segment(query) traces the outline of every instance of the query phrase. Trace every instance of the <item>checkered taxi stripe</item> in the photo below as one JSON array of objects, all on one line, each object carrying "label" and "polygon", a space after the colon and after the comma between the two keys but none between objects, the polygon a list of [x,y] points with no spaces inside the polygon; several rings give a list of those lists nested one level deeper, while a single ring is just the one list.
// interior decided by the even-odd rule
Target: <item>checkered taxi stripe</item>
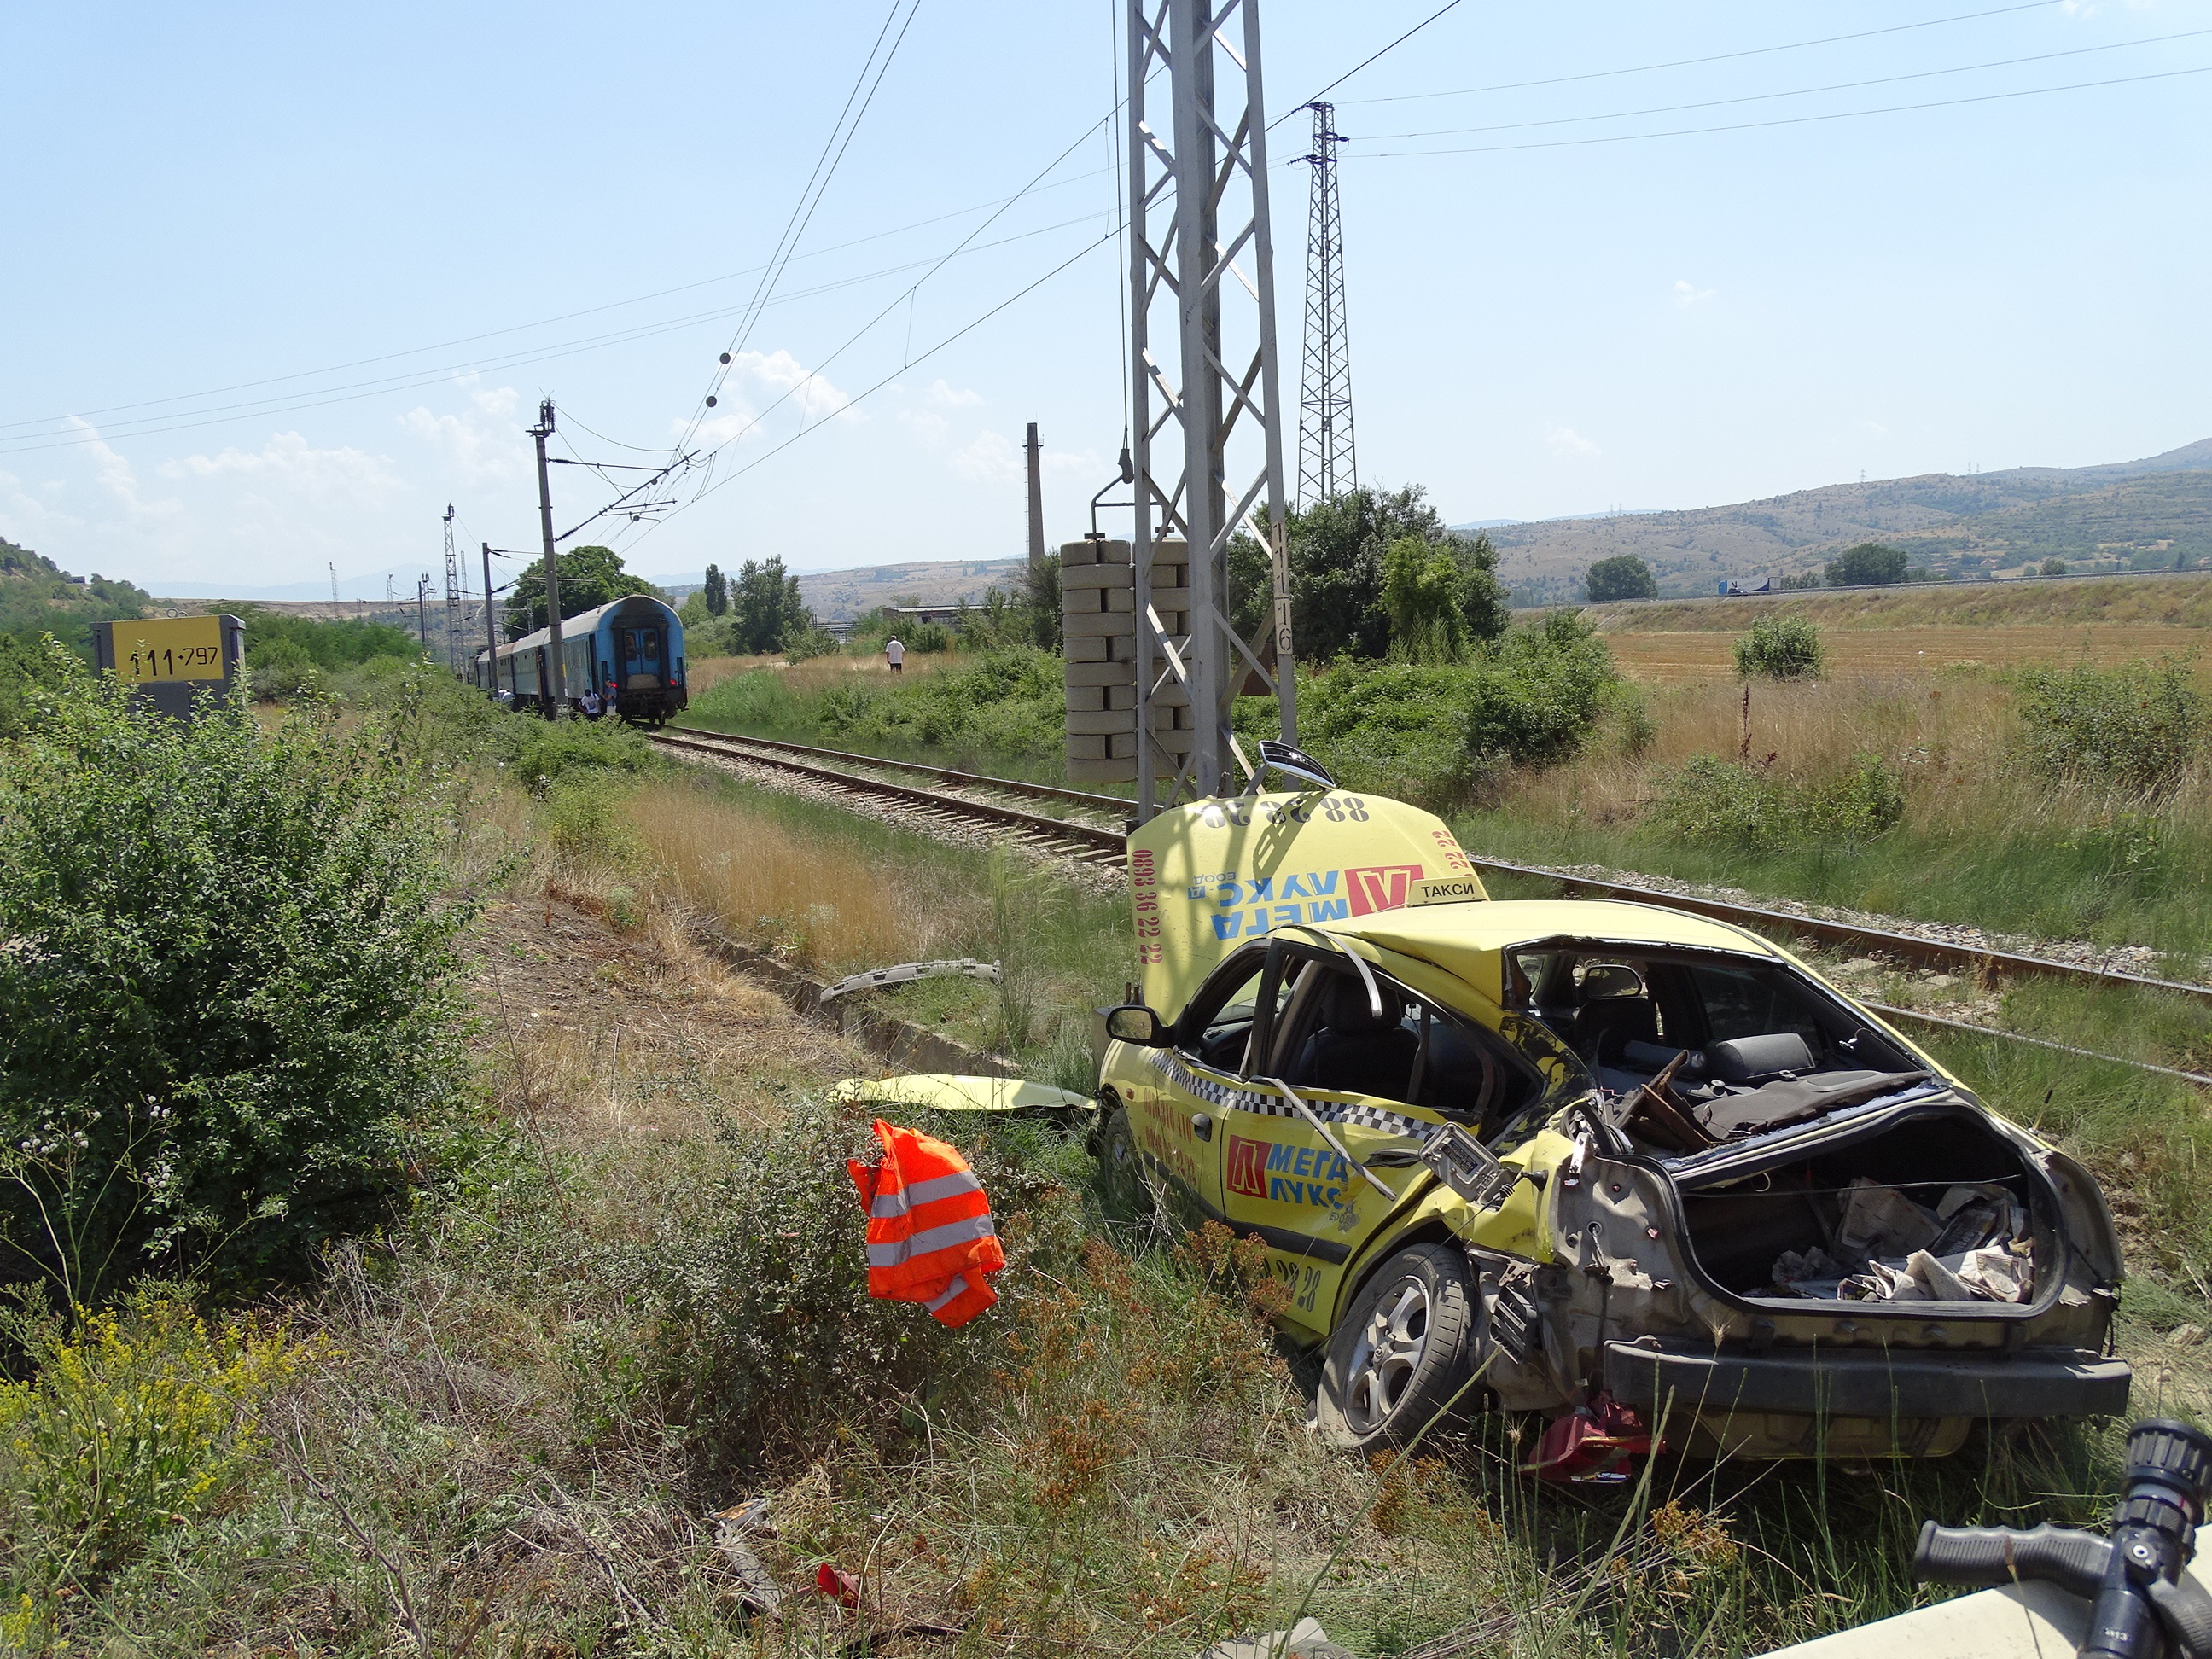
[{"label": "checkered taxi stripe", "polygon": [[[1218,1109],[1304,1121],[1296,1108],[1279,1095],[1240,1088],[1194,1073],[1171,1050],[1155,1049],[1148,1054],[1148,1063],[1176,1087]],[[1302,1097],[1316,1116],[1327,1122],[1340,1123],[1409,1139],[1426,1140],[1437,1126],[1364,1104]]]}]

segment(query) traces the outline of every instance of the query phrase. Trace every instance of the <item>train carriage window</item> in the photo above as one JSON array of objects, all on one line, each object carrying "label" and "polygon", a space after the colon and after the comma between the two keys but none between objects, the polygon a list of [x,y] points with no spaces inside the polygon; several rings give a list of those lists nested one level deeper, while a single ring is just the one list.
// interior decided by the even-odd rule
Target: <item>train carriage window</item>
[{"label": "train carriage window", "polygon": [[648,628],[641,631],[643,659],[648,663],[657,662],[659,655],[659,629]]}]

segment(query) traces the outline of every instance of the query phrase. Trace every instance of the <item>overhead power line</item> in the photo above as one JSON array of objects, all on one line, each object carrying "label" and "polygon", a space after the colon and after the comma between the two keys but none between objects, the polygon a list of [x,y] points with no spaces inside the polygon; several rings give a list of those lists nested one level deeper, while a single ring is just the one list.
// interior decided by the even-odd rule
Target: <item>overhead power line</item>
[{"label": "overhead power line", "polygon": [[1524,143],[1403,151],[1367,151],[1360,159],[1373,160],[1501,153],[1545,149],[1602,145],[1662,138],[1765,129],[1964,106],[2184,77],[2212,72],[2212,64],[2193,68],[2051,87],[2023,89],[1905,105],[1659,131],[1538,141]]},{"label": "overhead power line", "polygon": [[1413,101],[1532,88],[1712,64],[1846,42],[2064,4],[2067,0],[2024,0],[2021,3],[1981,11],[1773,46],[1664,62],[1492,85],[1340,101],[1348,104]]},{"label": "overhead power line", "polygon": [[[50,434],[24,434],[11,441],[0,437],[0,453],[20,453],[191,429],[240,420],[328,406],[442,383],[454,374],[494,373],[629,343],[734,316],[741,307],[728,306],[495,357],[453,362],[372,380],[161,416],[150,416],[61,437]],[[785,294],[769,301],[771,305],[789,304],[916,270],[940,268],[949,256],[940,254],[878,269]],[[1099,219],[1094,211],[982,243],[956,248],[962,254],[984,252]]]},{"label": "overhead power line", "polygon": [[[48,416],[0,423],[0,435],[32,427],[55,427],[70,421],[198,400],[392,362],[556,325],[753,276],[769,268],[765,263],[623,299],[483,332],[293,373],[151,399],[88,408]],[[1007,204],[1012,198],[988,200],[794,256],[791,263],[814,259]],[[1108,168],[1097,168],[1058,180],[1030,193],[1039,194],[1106,175]],[[736,307],[699,314],[716,317],[734,314]],[[927,261],[919,261],[885,269],[890,275]]]},{"label": "overhead power line", "polygon": [[1445,4],[1350,70],[1339,76],[1306,100],[1292,106],[1267,126],[1270,131],[1301,110],[1309,108],[1345,82],[1424,30],[1455,7],[1460,0],[1448,0]]},{"label": "overhead power line", "polygon": [[[921,0],[893,0],[883,26],[798,202],[759,283],[752,302],[720,359],[719,365],[672,453],[680,452],[696,433],[708,410],[714,407],[733,359],[743,351],[759,314],[787,265],[836,174],[920,8]],[[905,20],[886,52],[882,45],[902,4],[908,5]],[[853,108],[855,98],[861,100],[857,112]],[[866,83],[866,97],[860,96],[862,83]]]},{"label": "overhead power line", "polygon": [[1755,94],[1613,112],[1474,126],[1360,135],[1364,139],[1381,141],[1520,130],[1680,112],[1862,88],[2021,65],[2211,35],[2207,28],[1954,67],[1924,70],[1790,90]]}]

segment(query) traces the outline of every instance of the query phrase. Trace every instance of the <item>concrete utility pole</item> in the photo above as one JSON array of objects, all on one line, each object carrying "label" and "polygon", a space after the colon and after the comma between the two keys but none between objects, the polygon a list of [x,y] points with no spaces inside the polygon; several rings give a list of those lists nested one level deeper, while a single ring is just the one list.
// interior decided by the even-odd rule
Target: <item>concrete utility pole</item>
[{"label": "concrete utility pole", "polygon": [[[1157,14],[1149,0],[1127,0],[1128,159],[1131,183],[1131,376],[1136,500],[1133,546],[1139,819],[1168,805],[1233,790],[1232,768],[1251,772],[1230,726],[1232,703],[1250,673],[1278,698],[1282,738],[1295,743],[1296,727],[1271,223],[1257,0],[1168,0]],[[1227,618],[1225,550],[1239,530],[1249,531],[1271,553],[1273,623],[1256,646],[1242,639]],[[1171,637],[1152,600],[1156,554],[1166,571],[1188,567],[1182,590],[1166,608],[1188,612],[1188,635]],[[1173,331],[1179,385],[1172,384],[1152,348],[1156,321],[1163,344]],[[1227,96],[1217,109],[1217,74]],[[1168,441],[1170,416],[1182,441]],[[1167,800],[1155,799],[1164,775]]]},{"label": "concrete utility pole", "polygon": [[1041,566],[1044,555],[1044,539],[1042,504],[1040,447],[1037,422],[1027,423],[1025,445],[1027,471],[1028,532],[1027,562],[1033,574]]},{"label": "concrete utility pole", "polygon": [[550,478],[544,441],[555,428],[555,407],[550,398],[542,401],[539,423],[528,430],[535,440],[539,489],[548,623],[548,647],[553,718],[559,718],[565,705],[564,666],[562,657],[562,640],[556,556],[550,495]]},{"label": "concrete utility pole", "polygon": [[1314,149],[1304,160],[1312,167],[1305,302],[1301,407],[1299,501],[1305,506],[1357,489],[1357,477],[1335,147],[1345,140],[1333,130],[1334,105],[1318,100],[1308,106],[1314,114]]},{"label": "concrete utility pole", "polygon": [[424,654],[428,656],[427,631],[427,595],[430,583],[429,573],[422,573],[418,579],[416,598],[418,614],[418,635]]}]

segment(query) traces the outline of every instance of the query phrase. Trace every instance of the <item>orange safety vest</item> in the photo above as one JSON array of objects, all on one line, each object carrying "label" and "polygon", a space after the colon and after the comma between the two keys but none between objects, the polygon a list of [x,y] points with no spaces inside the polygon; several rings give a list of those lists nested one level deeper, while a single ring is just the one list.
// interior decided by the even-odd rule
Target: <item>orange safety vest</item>
[{"label": "orange safety vest", "polygon": [[866,1237],[869,1291],[872,1297],[921,1302],[941,1324],[959,1327],[999,1299],[984,1276],[1004,1268],[1005,1260],[981,1185],[954,1147],[915,1131],[875,1120],[872,1126],[884,1149],[884,1160],[875,1167],[848,1160],[848,1170],[869,1216]]}]

